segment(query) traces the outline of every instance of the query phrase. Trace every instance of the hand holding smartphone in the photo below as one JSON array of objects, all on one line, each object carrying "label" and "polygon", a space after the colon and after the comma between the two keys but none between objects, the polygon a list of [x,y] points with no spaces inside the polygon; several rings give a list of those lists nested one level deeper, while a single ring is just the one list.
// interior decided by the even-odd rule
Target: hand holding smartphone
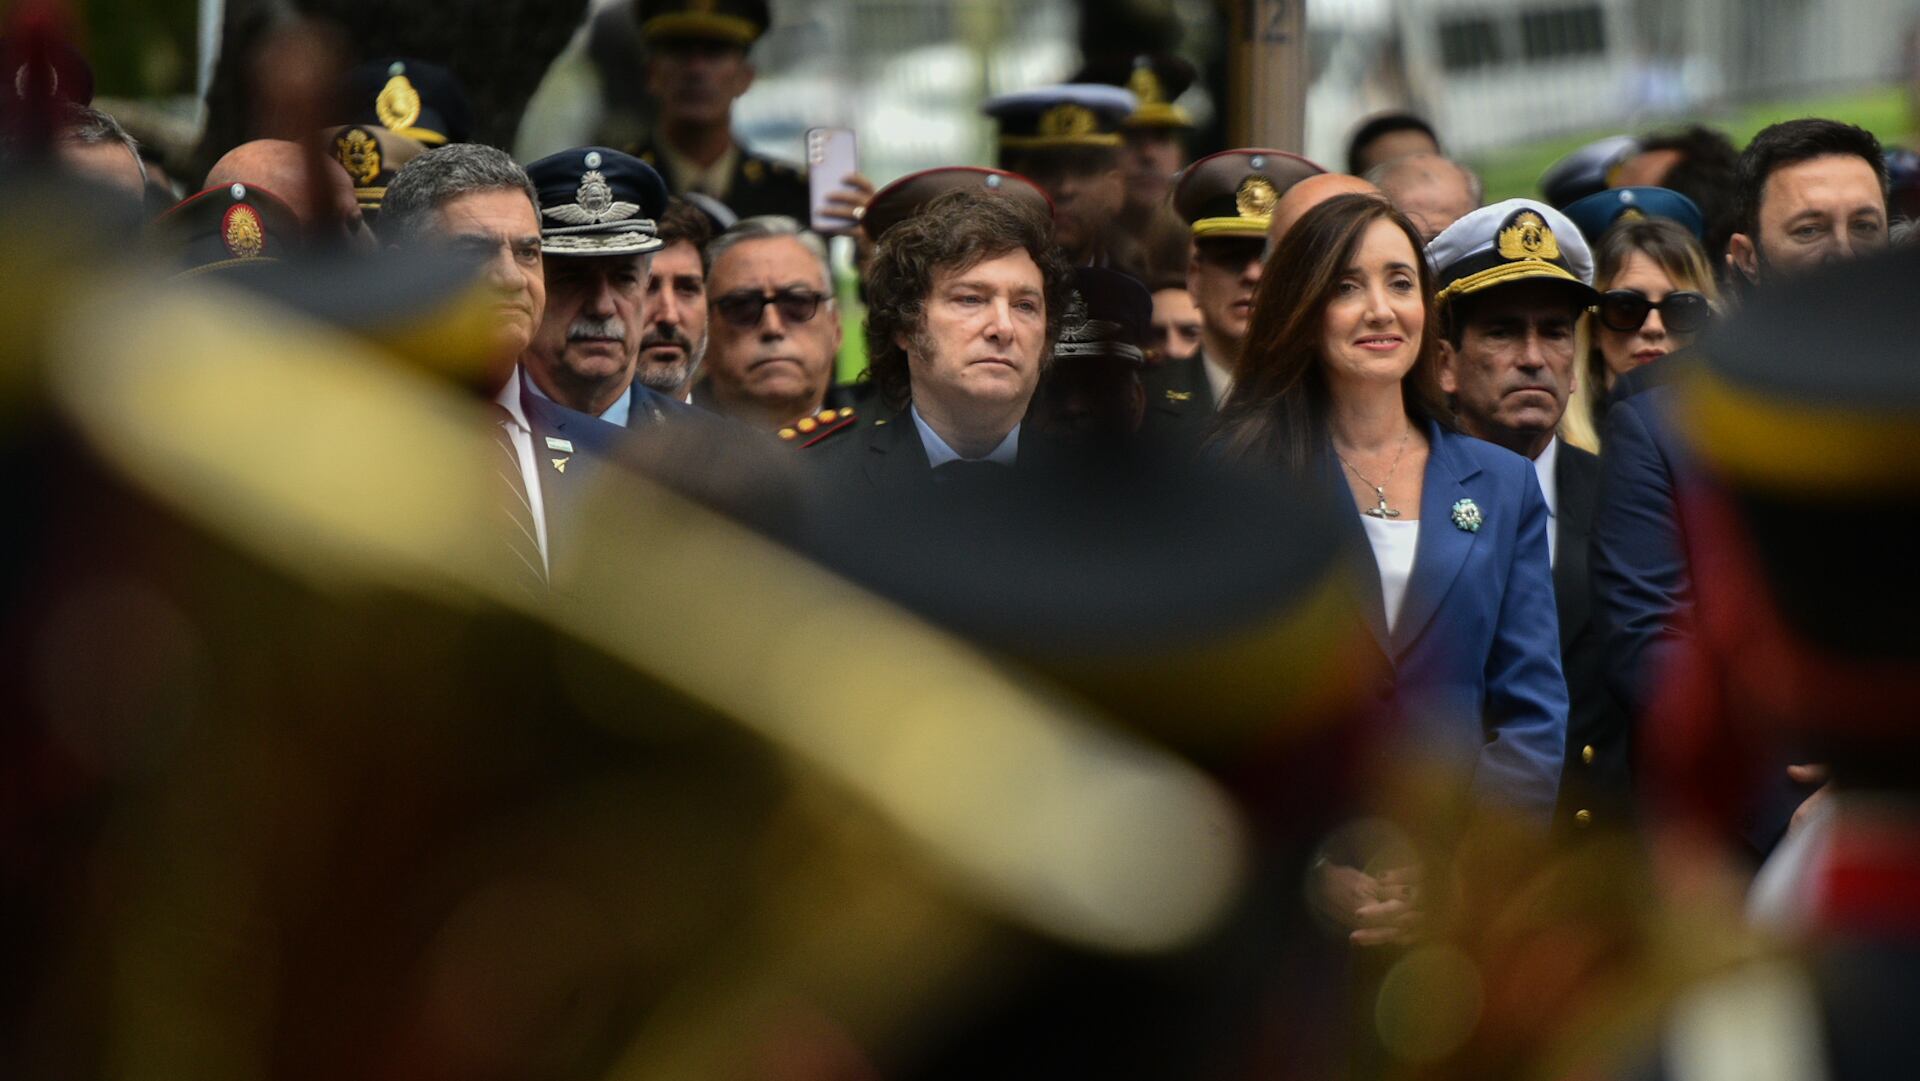
[{"label": "hand holding smartphone", "polygon": [[858,166],[855,133],[848,128],[812,128],[806,132],[806,158],[808,170],[810,213],[810,227],[815,231],[827,235],[850,233],[857,227],[858,219],[853,215],[854,208],[864,205],[861,189],[848,183],[848,177],[858,175]]}]

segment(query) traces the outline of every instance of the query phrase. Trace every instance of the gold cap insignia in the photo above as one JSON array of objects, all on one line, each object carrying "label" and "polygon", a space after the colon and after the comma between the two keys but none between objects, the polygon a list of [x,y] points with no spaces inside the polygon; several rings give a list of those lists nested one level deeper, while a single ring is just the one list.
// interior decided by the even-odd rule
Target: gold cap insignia
[{"label": "gold cap insignia", "polygon": [[1620,213],[1615,221],[1626,221],[1645,220],[1646,216],[1644,212],[1637,208],[1629,207]]},{"label": "gold cap insignia", "polygon": [[226,212],[223,219],[222,236],[226,248],[233,257],[243,259],[254,258],[261,255],[265,246],[263,224],[257,211],[249,205],[242,203],[231,206]]},{"label": "gold cap insignia", "polygon": [[1039,136],[1050,138],[1067,138],[1095,134],[1098,128],[1098,122],[1093,110],[1083,105],[1068,103],[1051,107],[1040,116],[1038,127]]},{"label": "gold cap insignia", "polygon": [[1140,105],[1163,104],[1165,100],[1164,90],[1158,76],[1148,64],[1142,63],[1135,67],[1129,79],[1128,88],[1137,98]]},{"label": "gold cap insignia", "polygon": [[1253,174],[1243,179],[1236,193],[1236,208],[1241,217],[1247,218],[1270,217],[1279,199],[1279,194],[1273,183],[1265,175]]},{"label": "gold cap insignia", "polygon": [[1535,211],[1523,211],[1498,233],[1497,249],[1502,258],[1509,260],[1529,259],[1547,261],[1558,259],[1561,254],[1557,240],[1545,220]]},{"label": "gold cap insignia", "polygon": [[382,159],[379,143],[370,133],[360,127],[349,127],[334,139],[332,148],[334,157],[360,187],[372,185],[382,171]]},{"label": "gold cap insignia", "polygon": [[375,104],[376,115],[384,126],[393,131],[403,131],[412,127],[418,122],[421,114],[422,102],[418,93],[404,74],[394,74],[377,96]]}]

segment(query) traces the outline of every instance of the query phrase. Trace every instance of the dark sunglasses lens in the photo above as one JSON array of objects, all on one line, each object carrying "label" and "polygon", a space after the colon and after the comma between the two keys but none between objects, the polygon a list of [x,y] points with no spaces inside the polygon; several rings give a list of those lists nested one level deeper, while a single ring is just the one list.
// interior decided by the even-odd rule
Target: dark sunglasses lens
[{"label": "dark sunglasses lens", "polygon": [[746,293],[736,293],[717,298],[714,302],[715,309],[730,323],[739,327],[752,327],[758,323],[767,300],[762,295]]},{"label": "dark sunglasses lens", "polygon": [[1712,312],[1710,304],[1704,295],[1692,292],[1677,292],[1667,295],[1660,306],[1664,325],[1671,332],[1681,334],[1691,334],[1705,327],[1711,319]]},{"label": "dark sunglasses lens", "polygon": [[801,323],[811,320],[817,312],[822,298],[820,294],[810,292],[792,291],[783,291],[775,297],[775,303],[783,321],[790,323]]},{"label": "dark sunglasses lens", "polygon": [[1635,292],[1619,291],[1604,294],[1599,305],[1599,312],[1602,323],[1610,329],[1618,332],[1627,333],[1637,330],[1644,322],[1652,306],[1645,296]]}]

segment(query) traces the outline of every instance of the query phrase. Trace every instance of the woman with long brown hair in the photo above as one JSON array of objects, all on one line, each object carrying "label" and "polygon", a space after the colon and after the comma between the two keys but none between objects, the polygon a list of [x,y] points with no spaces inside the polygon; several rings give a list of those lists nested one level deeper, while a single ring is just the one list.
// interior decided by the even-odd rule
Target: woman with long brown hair
[{"label": "woman with long brown hair", "polygon": [[[1359,609],[1392,674],[1389,708],[1415,747],[1455,763],[1471,781],[1475,804],[1496,805],[1547,827],[1554,807],[1565,737],[1567,705],[1546,536],[1548,511],[1531,463],[1507,450],[1453,431],[1437,386],[1440,335],[1431,273],[1413,224],[1377,196],[1351,195],[1334,198],[1308,212],[1282,236],[1263,272],[1233,392],[1224,404],[1214,444],[1226,458],[1275,464],[1346,488],[1353,500],[1352,527],[1372,549],[1379,574],[1363,581]],[[1403,941],[1418,921],[1419,907],[1391,877],[1330,868],[1323,896],[1361,944]]]}]

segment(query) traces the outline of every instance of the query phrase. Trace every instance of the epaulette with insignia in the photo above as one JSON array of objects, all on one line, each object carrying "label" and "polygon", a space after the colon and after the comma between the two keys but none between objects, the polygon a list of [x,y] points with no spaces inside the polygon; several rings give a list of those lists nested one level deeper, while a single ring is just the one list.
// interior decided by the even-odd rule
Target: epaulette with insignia
[{"label": "epaulette with insignia", "polygon": [[778,437],[783,441],[796,443],[801,447],[811,447],[829,436],[852,427],[857,418],[854,407],[824,409],[778,431]]}]

